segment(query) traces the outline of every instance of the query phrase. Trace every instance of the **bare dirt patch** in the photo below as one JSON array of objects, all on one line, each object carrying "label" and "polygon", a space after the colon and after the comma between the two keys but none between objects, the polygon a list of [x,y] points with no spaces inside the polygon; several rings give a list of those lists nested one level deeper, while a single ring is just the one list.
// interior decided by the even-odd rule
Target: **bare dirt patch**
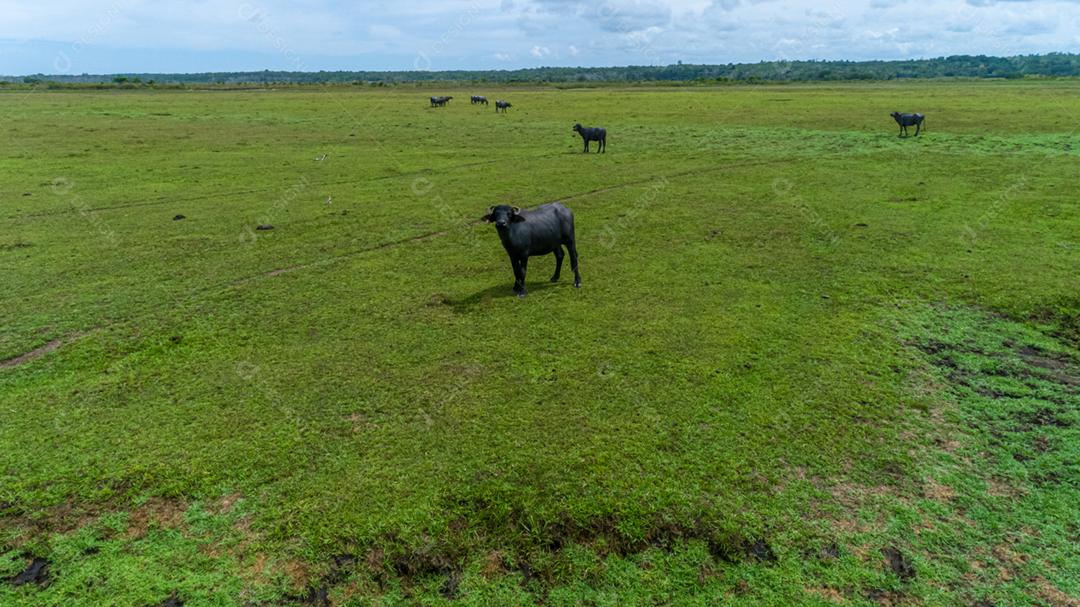
[{"label": "bare dirt patch", "polygon": [[1077,598],[1071,597],[1063,592],[1046,580],[1042,578],[1036,578],[1033,582],[1039,597],[1048,603],[1053,607],[1080,607],[1080,602]]},{"label": "bare dirt patch", "polygon": [[950,501],[956,497],[956,492],[952,487],[939,483],[933,479],[928,479],[923,488],[923,492],[924,496],[935,501],[946,502]]},{"label": "bare dirt patch", "polygon": [[226,495],[217,500],[212,507],[213,511],[217,513],[229,513],[239,501],[243,499],[243,495],[237,492]]},{"label": "bare dirt patch", "polygon": [[817,588],[807,588],[806,593],[817,596],[829,602],[837,604],[843,604],[846,602],[843,594],[834,588],[828,587],[821,587]]},{"label": "bare dirt patch", "polygon": [[139,539],[145,536],[153,528],[167,529],[173,529],[181,527],[184,522],[184,516],[188,506],[184,501],[175,499],[153,498],[137,508],[131,513],[128,523],[128,528],[125,536],[129,539]]},{"label": "bare dirt patch", "polygon": [[31,361],[54,351],[61,347],[65,343],[65,339],[61,338],[57,338],[52,340],[41,346],[23,354],[0,362],[0,368],[7,368],[16,367]]}]

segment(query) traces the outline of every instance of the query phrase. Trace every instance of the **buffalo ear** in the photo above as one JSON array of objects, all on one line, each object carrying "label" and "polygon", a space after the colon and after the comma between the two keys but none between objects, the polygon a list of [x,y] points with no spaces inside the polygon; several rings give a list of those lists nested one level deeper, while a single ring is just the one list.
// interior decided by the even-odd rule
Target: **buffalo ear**
[{"label": "buffalo ear", "polygon": [[511,221],[515,223],[518,222],[522,222],[526,220],[520,213],[521,209],[517,207],[513,207],[513,213]]},{"label": "buffalo ear", "polygon": [[494,212],[494,207],[489,207],[488,213],[481,217],[481,221],[492,222],[494,221],[493,210]]}]

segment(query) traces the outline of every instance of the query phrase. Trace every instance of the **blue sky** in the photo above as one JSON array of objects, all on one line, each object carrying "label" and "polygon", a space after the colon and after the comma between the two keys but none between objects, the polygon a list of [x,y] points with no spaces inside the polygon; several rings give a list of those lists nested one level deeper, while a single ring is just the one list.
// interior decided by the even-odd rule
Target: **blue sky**
[{"label": "blue sky", "polygon": [[312,1],[246,0],[196,1],[104,0],[96,3],[73,0],[0,0],[0,74],[234,71],[238,70],[459,69],[668,64],[747,62],[793,59],[898,59],[960,54],[1005,55],[1080,50],[1080,0],[879,0],[823,2],[804,0],[607,0],[589,3],[576,0]]}]

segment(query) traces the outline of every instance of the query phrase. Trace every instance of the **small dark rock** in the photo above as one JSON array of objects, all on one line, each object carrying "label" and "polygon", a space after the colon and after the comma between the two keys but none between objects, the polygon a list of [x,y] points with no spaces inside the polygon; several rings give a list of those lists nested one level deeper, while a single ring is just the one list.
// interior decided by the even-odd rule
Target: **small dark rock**
[{"label": "small dark rock", "polygon": [[534,571],[530,563],[526,562],[521,562],[519,569],[522,575],[522,585],[528,585],[531,580],[535,577]]},{"label": "small dark rock", "polygon": [[328,596],[328,589],[325,587],[311,588],[306,596],[302,600],[302,604],[307,605],[313,605],[317,607],[330,607],[330,602]]},{"label": "small dark rock", "polygon": [[757,539],[747,545],[747,554],[753,558],[761,562],[772,563],[776,562],[777,558],[770,546],[762,539]]},{"label": "small dark rock", "polygon": [[346,553],[333,556],[333,563],[335,568],[342,569],[354,566],[357,560],[356,555]]},{"label": "small dark rock", "polygon": [[24,192],[22,195],[22,196],[27,197],[32,196],[32,193],[30,192]]},{"label": "small dark rock", "polygon": [[275,229],[272,225],[268,224],[261,224],[256,227],[256,230],[261,231],[267,231]]},{"label": "small dark rock", "polygon": [[49,563],[46,559],[39,557],[33,557],[31,561],[22,572],[10,579],[11,583],[16,586],[31,584],[35,584],[39,586],[44,587],[48,585],[50,580],[49,571]]},{"label": "small dark rock", "polygon": [[439,589],[440,594],[445,598],[450,599],[454,599],[458,597],[458,590],[461,579],[461,574],[457,571],[452,571]]},{"label": "small dark rock", "polygon": [[885,603],[889,599],[890,593],[882,589],[872,588],[865,591],[864,595],[867,600],[881,604]]},{"label": "small dark rock", "polygon": [[840,549],[838,545],[834,543],[828,545],[821,548],[819,552],[820,558],[824,560],[834,559],[840,557]]},{"label": "small dark rock", "polygon": [[907,559],[900,550],[893,546],[883,548],[882,552],[890,569],[903,581],[907,581],[916,578],[916,571],[913,565]]},{"label": "small dark rock", "polygon": [[184,603],[178,596],[177,592],[175,590],[171,595],[159,604],[159,607],[183,607]]},{"label": "small dark rock", "polygon": [[186,216],[185,216],[181,214],[178,214],[173,217],[173,221],[177,221],[186,219]]},{"label": "small dark rock", "polygon": [[868,224],[864,223],[857,223],[856,222],[855,227],[858,227],[863,228],[868,227]]}]

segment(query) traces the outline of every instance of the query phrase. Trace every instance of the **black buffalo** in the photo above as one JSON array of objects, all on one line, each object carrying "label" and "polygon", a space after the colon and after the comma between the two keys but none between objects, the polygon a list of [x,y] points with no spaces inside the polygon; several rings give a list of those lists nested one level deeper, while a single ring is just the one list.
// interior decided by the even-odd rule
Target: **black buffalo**
[{"label": "black buffalo", "polygon": [[451,96],[432,96],[430,99],[432,107],[442,107],[446,106],[453,97]]},{"label": "black buffalo", "polygon": [[471,103],[475,105],[476,104],[488,105],[488,99],[484,96],[473,95],[471,98]]},{"label": "black buffalo", "polygon": [[571,267],[575,275],[574,288],[580,288],[580,278],[574,230],[573,212],[560,203],[556,202],[543,205],[533,210],[524,210],[506,205],[491,207],[482,220],[494,223],[502,243],[510,259],[515,278],[513,290],[522,298],[527,295],[525,283],[529,256],[554,254],[556,258],[556,270],[550,281],[555,282],[559,280],[564,256],[563,245],[569,251]]},{"label": "black buffalo", "polygon": [[495,103],[497,114],[501,109],[505,113],[512,105],[511,103],[503,100],[497,100]]},{"label": "black buffalo", "polygon": [[900,132],[899,136],[907,136],[907,127],[914,125],[916,128],[915,136],[917,137],[921,130],[925,117],[924,115],[919,113],[909,114],[902,114],[898,112],[892,112],[891,115],[900,127]]},{"label": "black buffalo", "polygon": [[606,130],[601,127],[584,127],[580,124],[575,124],[572,130],[579,134],[582,138],[584,143],[584,153],[589,152],[589,141],[598,141],[597,154],[606,151]]}]

